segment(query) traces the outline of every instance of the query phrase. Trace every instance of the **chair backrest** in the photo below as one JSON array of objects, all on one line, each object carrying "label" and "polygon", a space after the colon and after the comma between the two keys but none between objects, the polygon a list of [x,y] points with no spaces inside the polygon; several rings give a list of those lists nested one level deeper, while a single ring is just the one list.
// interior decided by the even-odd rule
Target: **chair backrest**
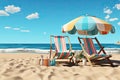
[{"label": "chair backrest", "polygon": [[86,52],[90,55],[98,53],[97,52],[94,44],[92,39],[90,38],[83,38],[84,45]]},{"label": "chair backrest", "polygon": [[[51,36],[51,43],[50,44],[51,44],[51,46],[52,46],[52,43],[53,41],[52,41],[54,37],[55,51],[56,51],[56,56],[58,56],[58,58],[66,58],[69,57],[72,54],[70,52],[72,50],[72,46],[71,46],[70,40],[68,36]],[[51,52],[53,47],[51,47]],[[67,50],[67,46],[69,49]],[[67,41],[67,40],[69,40]],[[69,44],[67,45],[67,44]],[[66,43],[67,42],[67,43]]]},{"label": "chair backrest", "polygon": [[67,50],[65,38],[64,36],[54,36],[54,40],[56,51],[57,52],[66,52]]}]

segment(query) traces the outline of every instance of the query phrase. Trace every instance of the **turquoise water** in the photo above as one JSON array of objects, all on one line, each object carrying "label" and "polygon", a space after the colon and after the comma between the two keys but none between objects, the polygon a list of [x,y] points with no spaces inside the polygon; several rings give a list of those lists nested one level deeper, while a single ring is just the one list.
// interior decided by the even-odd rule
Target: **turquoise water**
[{"label": "turquoise water", "polygon": [[[50,44],[0,44],[0,49],[7,49],[11,48],[9,49],[14,48],[24,48],[37,49],[49,50],[50,48]],[[102,46],[104,46],[106,48],[120,48],[120,45],[114,44],[102,44]],[[81,50],[81,48],[79,44],[72,44],[72,49],[75,50]],[[99,49],[99,47],[96,43],[95,45],[96,49]],[[53,44],[53,48],[54,50],[54,46]],[[68,44],[67,47],[69,46]]]}]

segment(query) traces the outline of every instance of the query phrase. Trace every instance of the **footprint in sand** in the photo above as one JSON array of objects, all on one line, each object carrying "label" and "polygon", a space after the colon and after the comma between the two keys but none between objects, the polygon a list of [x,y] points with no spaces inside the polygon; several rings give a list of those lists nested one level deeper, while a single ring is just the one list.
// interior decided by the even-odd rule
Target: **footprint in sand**
[{"label": "footprint in sand", "polygon": [[16,68],[19,68],[23,66],[23,64],[19,63],[21,64],[16,65]]}]

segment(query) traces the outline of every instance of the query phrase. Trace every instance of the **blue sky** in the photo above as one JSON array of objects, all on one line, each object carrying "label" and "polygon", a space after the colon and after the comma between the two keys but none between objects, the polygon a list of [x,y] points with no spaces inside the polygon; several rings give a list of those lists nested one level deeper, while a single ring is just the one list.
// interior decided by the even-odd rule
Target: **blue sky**
[{"label": "blue sky", "polygon": [[50,35],[66,35],[70,36],[71,42],[74,43],[78,43],[77,36],[81,36],[79,35],[72,35],[66,34],[61,32],[62,26],[63,25],[75,18],[80,16],[88,14],[102,19],[105,20],[115,26],[116,32],[115,34],[102,35],[97,35],[98,39],[103,43],[114,43],[120,40],[119,34],[120,32],[120,1],[118,0],[99,0],[101,1],[95,0],[0,0],[0,43],[49,43],[50,41]]}]

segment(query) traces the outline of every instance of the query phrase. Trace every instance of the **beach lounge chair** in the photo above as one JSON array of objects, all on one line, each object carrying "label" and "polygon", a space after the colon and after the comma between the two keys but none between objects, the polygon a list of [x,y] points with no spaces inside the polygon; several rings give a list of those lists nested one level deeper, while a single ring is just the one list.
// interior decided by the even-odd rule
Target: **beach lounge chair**
[{"label": "beach lounge chair", "polygon": [[[63,62],[76,62],[73,60],[74,54],[72,51],[72,48],[69,37],[67,36],[55,36],[51,35],[50,38],[50,57],[51,61],[52,59],[56,59],[54,60],[58,63]],[[55,44],[52,43],[53,41],[54,43]],[[53,50],[54,47],[54,52]],[[66,43],[67,42],[69,43]],[[67,48],[68,47],[70,48]]]},{"label": "beach lounge chair", "polygon": [[[81,54],[84,55],[84,56],[90,64],[92,67],[94,62],[94,64],[97,63],[102,60],[107,60],[102,62],[106,62],[107,61],[112,67],[113,65],[113,64],[109,58],[111,57],[111,55],[107,55],[104,49],[104,47],[102,47],[102,46],[96,37],[94,38],[82,38],[78,37],[78,39],[80,43],[82,50]],[[93,45],[93,40],[95,40],[100,48],[100,49],[98,52],[96,49],[94,43]],[[84,42],[84,47],[83,45]]]}]

